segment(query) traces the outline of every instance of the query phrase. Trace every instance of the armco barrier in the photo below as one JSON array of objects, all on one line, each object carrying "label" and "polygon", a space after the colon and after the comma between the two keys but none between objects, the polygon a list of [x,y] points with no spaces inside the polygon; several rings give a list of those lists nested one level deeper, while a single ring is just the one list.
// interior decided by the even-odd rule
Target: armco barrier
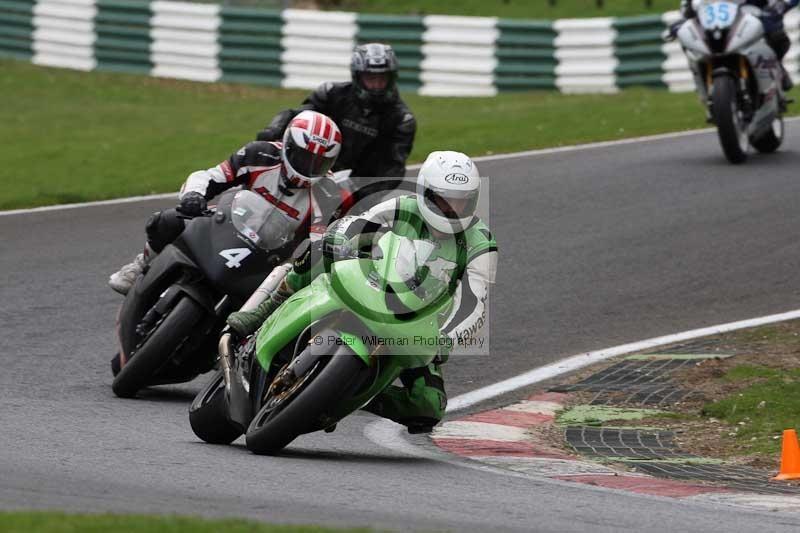
[{"label": "armco barrier", "polygon": [[356,13],[328,12],[288,9],[283,12],[281,68],[283,76],[282,86],[296,88],[314,88],[325,81],[350,79],[349,65],[357,31]]},{"label": "armco barrier", "polygon": [[[393,44],[400,61],[399,83],[402,90],[441,96],[491,96],[500,91],[555,89],[565,92],[614,92],[621,88],[640,85],[665,87],[672,91],[692,91],[693,81],[685,56],[677,43],[662,43],[661,33],[679,17],[677,11],[655,16],[544,21],[499,19],[492,17],[426,16],[393,16],[289,9],[284,11],[158,0],[0,0],[0,56],[32,61],[40,65],[86,70],[110,70],[209,82],[224,81],[310,89],[325,81],[348,80],[351,51],[357,43],[381,41]],[[786,27],[794,45],[784,61],[788,71],[798,75],[800,14],[792,12],[786,16]]]},{"label": "armco barrier", "polygon": [[155,76],[187,79],[208,82],[220,80],[219,54],[220,50],[218,30],[220,26],[220,7],[215,4],[198,4],[158,0],[151,4],[153,15],[151,21],[151,60],[153,67],[151,74]]},{"label": "armco barrier", "polygon": [[599,18],[595,19],[564,19],[555,21],[554,27],[558,33],[555,43],[558,62],[556,69],[556,85],[561,91],[570,93],[581,92],[612,92],[616,90],[614,73],[618,62],[614,55],[614,41],[615,35],[610,18]]},{"label": "armco barrier", "polygon": [[615,55],[618,60],[615,73],[617,87],[623,87],[637,85],[664,86],[662,67],[667,57],[663,49],[663,43],[661,35],[665,28],[664,22],[661,16],[643,16],[641,17],[622,18],[614,21],[613,25],[616,35],[614,43]]},{"label": "armco barrier", "polygon": [[495,84],[499,91],[542,89],[552,89],[556,87],[556,68],[558,64],[555,41],[557,33],[550,22],[538,21],[499,20],[497,24],[500,33],[496,43],[496,55],[498,63],[494,73]]},{"label": "armco barrier", "polygon": [[424,18],[425,32],[423,36],[421,74],[422,86],[419,93],[433,96],[450,95],[475,95],[490,96],[496,93],[493,74],[497,64],[495,53],[495,45],[499,32],[496,27],[497,19],[493,18],[477,17],[428,16]]},{"label": "armco barrier", "polygon": [[23,0],[0,0],[0,54],[19,59],[29,60],[33,55],[33,12],[34,4]]},{"label": "armco barrier", "polygon": [[94,54],[94,44],[95,38],[94,21],[97,11],[94,0],[42,0],[33,5],[33,63],[45,66],[63,67],[81,70],[92,70],[97,66]]},{"label": "armco barrier", "polygon": [[222,80],[230,82],[255,83],[276,86],[280,86],[283,75],[281,71],[281,44],[283,21],[280,11],[224,6],[221,10],[221,26],[219,30],[219,43],[221,47],[219,64],[222,71]]},{"label": "armco barrier", "polygon": [[98,0],[95,21],[96,38],[94,51],[98,69],[123,72],[149,74],[153,66],[150,56],[151,45],[150,28],[150,20],[153,14],[150,4],[128,0]]}]

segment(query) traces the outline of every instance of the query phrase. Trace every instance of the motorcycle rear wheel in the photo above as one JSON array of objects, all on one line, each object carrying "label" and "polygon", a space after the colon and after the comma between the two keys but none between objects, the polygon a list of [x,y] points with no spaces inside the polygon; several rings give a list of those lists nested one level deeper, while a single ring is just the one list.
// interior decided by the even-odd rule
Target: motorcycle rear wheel
[{"label": "motorcycle rear wheel", "polygon": [[112,389],[115,395],[122,398],[133,398],[139,390],[151,384],[155,374],[167,360],[183,343],[192,333],[195,326],[201,320],[205,313],[202,307],[189,297],[183,297],[161,321],[121,369],[112,383]]},{"label": "motorcycle rear wheel", "polygon": [[301,434],[321,428],[316,426],[320,418],[329,408],[342,400],[343,394],[366,368],[363,362],[351,353],[340,353],[320,360],[302,376],[297,377],[298,388],[282,401],[271,405],[267,402],[253,419],[246,433],[246,447],[255,454],[276,454]]},{"label": "motorcycle rear wheel", "polygon": [[733,164],[743,163],[747,158],[747,150],[749,143],[746,132],[746,125],[742,118],[737,96],[736,81],[731,76],[723,75],[715,78],[713,82],[712,103],[712,112],[717,125],[719,140],[726,158]]},{"label": "motorcycle rear wheel", "polygon": [[214,376],[194,399],[189,411],[190,424],[196,436],[208,443],[215,444],[229,444],[243,434],[242,430],[227,419],[228,407],[225,395],[225,386],[223,374],[220,370]]}]

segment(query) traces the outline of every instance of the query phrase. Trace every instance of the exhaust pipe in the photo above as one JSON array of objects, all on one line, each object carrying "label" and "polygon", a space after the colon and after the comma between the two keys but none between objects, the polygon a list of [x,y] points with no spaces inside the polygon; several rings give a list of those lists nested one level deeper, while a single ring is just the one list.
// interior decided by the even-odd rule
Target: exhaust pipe
[{"label": "exhaust pipe", "polygon": [[230,333],[225,333],[220,338],[218,346],[221,368],[222,366],[223,375],[225,383],[226,391],[230,392],[231,384],[232,358],[231,342],[232,336]]}]

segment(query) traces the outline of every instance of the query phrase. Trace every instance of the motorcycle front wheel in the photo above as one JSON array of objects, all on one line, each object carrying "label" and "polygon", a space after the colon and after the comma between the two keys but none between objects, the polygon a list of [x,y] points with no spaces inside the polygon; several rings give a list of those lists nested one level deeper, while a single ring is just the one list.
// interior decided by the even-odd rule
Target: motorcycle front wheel
[{"label": "motorcycle front wheel", "polygon": [[122,398],[134,397],[139,390],[150,384],[156,373],[181,346],[192,333],[197,323],[201,320],[205,313],[202,307],[189,297],[183,297],[158,323],[137,348],[115,378],[112,384],[112,389],[115,395]]},{"label": "motorcycle front wheel", "polygon": [[712,105],[713,116],[717,126],[719,139],[726,158],[733,164],[743,163],[747,158],[747,153],[749,142],[746,131],[746,127],[739,104],[735,79],[727,74],[715,78],[713,82]]},{"label": "motorcycle front wheel", "polygon": [[353,354],[340,353],[320,359],[300,376],[294,376],[292,382],[288,383],[278,392],[268,393],[263,406],[253,419],[246,433],[246,447],[255,454],[275,454],[285,447],[299,435],[316,430],[324,413],[346,396],[352,384],[366,369],[364,363]]}]

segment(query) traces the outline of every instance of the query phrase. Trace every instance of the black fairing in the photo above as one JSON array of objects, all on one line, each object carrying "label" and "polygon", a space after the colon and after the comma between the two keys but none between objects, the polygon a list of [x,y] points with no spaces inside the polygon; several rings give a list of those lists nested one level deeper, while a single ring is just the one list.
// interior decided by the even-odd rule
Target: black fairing
[{"label": "black fairing", "polygon": [[[230,220],[230,206],[233,195],[226,195],[218,206],[216,215],[208,217],[201,217],[192,220],[181,235],[173,244],[193,259],[206,282],[212,286],[218,294],[229,294],[234,302],[241,304],[247,299],[263,280],[265,276],[281,259],[280,254],[269,254],[240,236]],[[239,267],[232,268],[225,265],[230,261],[219,254],[222,250],[245,248],[250,250],[251,254],[241,260]]]},{"label": "black fairing", "polygon": [[[166,372],[166,376],[154,376],[153,384],[189,379],[205,368],[201,368],[216,352],[216,341],[227,313],[240,307],[264,279],[274,266],[289,254],[285,249],[269,253],[255,246],[239,235],[230,220],[230,210],[234,192],[230,192],[221,197],[215,214],[189,220],[183,233],[154,258],[146,273],[138,279],[127,295],[120,310],[117,323],[120,346],[126,357],[130,357],[142,339],[135,331],[145,315],[162,297],[174,298],[176,290],[192,298],[208,312],[207,316],[196,329],[196,334],[186,345],[182,352],[191,351],[185,362],[179,362],[180,368],[165,366],[161,372]],[[236,268],[225,266],[229,261],[219,252],[236,248],[247,248],[251,253],[239,261],[240,266]],[[216,316],[215,307],[228,295],[228,301],[221,316]]]}]

